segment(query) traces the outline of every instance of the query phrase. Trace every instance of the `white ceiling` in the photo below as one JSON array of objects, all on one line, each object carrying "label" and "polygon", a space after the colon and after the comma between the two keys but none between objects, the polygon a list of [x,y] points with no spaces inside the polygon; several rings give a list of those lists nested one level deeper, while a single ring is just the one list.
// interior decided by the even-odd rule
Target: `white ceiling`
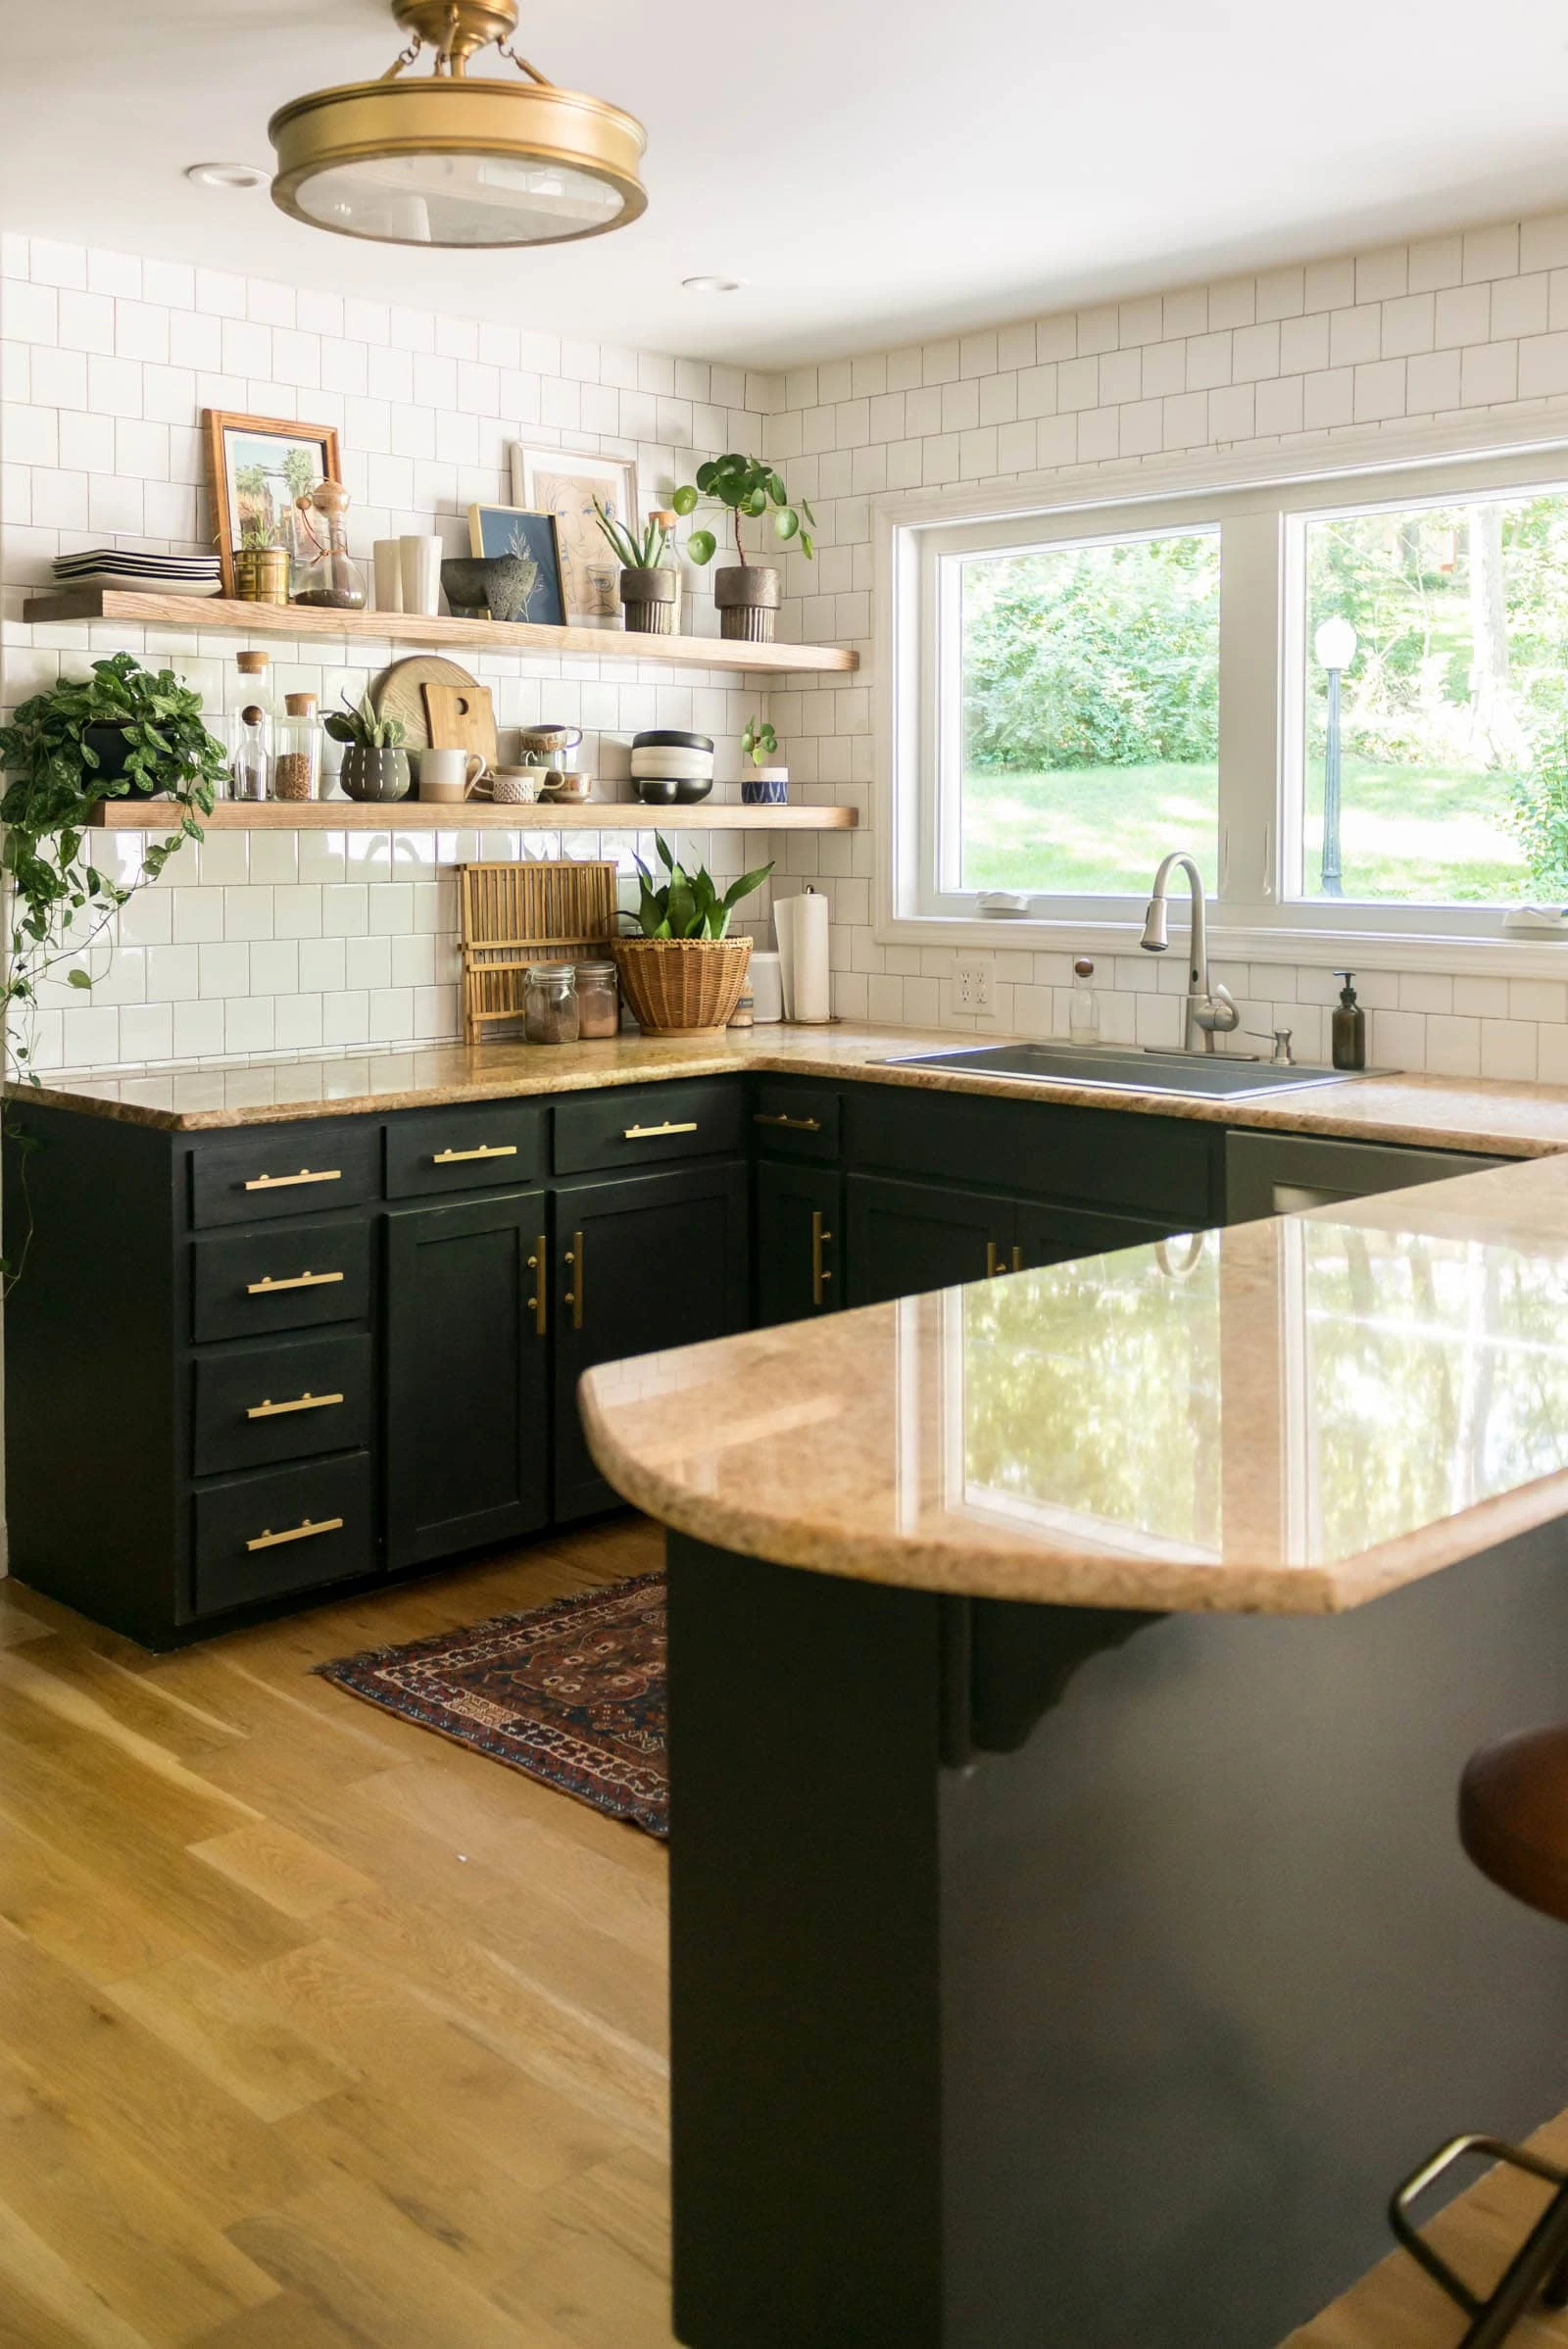
[{"label": "white ceiling", "polygon": [[[647,122],[649,212],[634,228],[573,247],[473,256],[374,247],[306,229],[277,213],[267,194],[197,190],[180,173],[194,160],[270,161],[265,125],[274,106],[313,87],[377,75],[400,44],[385,0],[81,0],[58,17],[34,0],[0,0],[0,218],[8,227],[690,355],[772,364],[884,346],[1059,307],[1568,204],[1568,45],[1560,13],[1539,1],[1320,0],[1314,9],[1274,0],[528,0],[517,44],[552,78],[623,104]],[[722,298],[684,292],[680,279],[702,271],[743,277],[744,290]]]}]

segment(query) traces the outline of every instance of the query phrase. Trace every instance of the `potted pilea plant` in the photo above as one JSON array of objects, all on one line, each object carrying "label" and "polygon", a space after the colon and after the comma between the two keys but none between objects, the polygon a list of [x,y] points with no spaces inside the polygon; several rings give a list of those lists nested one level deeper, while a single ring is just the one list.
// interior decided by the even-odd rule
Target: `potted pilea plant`
[{"label": "potted pilea plant", "polygon": [[772,724],[753,715],[748,721],[741,739],[741,754],[752,761],[754,774],[742,780],[742,802],[748,805],[782,805],[788,802],[789,771],[787,765],[769,763],[778,758],[778,738]]},{"label": "potted pilea plant", "polygon": [[634,919],[639,935],[614,940],[613,951],[625,998],[643,1031],[648,1034],[716,1032],[726,1027],[742,994],[752,953],[751,939],[728,936],[730,917],[736,905],[761,886],[773,869],[772,863],[740,877],[723,896],[704,866],[689,874],[673,857],[663,837],[656,835],[657,850],[667,878],[660,884],[639,857],[640,905]]},{"label": "potted pilea plant", "polygon": [[[186,839],[203,839],[199,817],[210,813],[226,781],[227,750],[203,724],[200,697],[167,668],[149,672],[128,652],[94,663],[86,678],[64,678],[21,706],[0,732],[0,771],[7,779],[0,805],[0,874],[8,894],[7,947],[0,1003],[12,1069],[34,1082],[32,1017],[41,981],[63,962],[67,983],[85,992],[94,984],[83,958],[136,889],[157,877]],[[91,856],[93,811],[100,801],[156,795],[172,800],[180,812],[177,827],[146,849],[136,880],[124,885],[99,870]]]},{"label": "potted pilea plant", "polygon": [[348,797],[358,802],[393,802],[402,800],[410,792],[411,772],[402,719],[377,713],[367,693],[356,708],[344,701],[342,710],[327,713],[323,727],[330,739],[347,745],[339,778]]},{"label": "potted pilea plant", "polygon": [[[782,477],[763,460],[731,452],[698,467],[695,482],[676,489],[671,504],[679,515],[690,515],[705,499],[728,511],[738,562],[714,573],[713,593],[719,612],[721,637],[731,640],[771,643],[781,592],[780,574],[775,567],[749,563],[741,534],[742,516],[755,520],[768,515],[777,540],[796,543],[808,560],[814,556],[812,510],[804,499],[791,503]],[[699,565],[710,562],[719,544],[714,532],[703,527],[690,533],[687,552]]]},{"label": "potted pilea plant", "polygon": [[661,514],[651,514],[640,536],[610,514],[596,497],[593,504],[599,528],[621,564],[620,594],[627,630],[658,634],[675,633],[681,582],[678,571],[662,563],[669,534]]}]

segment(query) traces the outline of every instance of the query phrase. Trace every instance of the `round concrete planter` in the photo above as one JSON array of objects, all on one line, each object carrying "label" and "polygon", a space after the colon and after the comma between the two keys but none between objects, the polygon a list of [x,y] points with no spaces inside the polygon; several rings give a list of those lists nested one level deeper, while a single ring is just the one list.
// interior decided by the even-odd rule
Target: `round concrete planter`
[{"label": "round concrete planter", "polygon": [[395,802],[405,798],[410,790],[411,772],[408,753],[401,748],[371,748],[351,743],[345,751],[339,777],[343,790],[351,800],[362,802]]},{"label": "round concrete planter", "polygon": [[620,573],[620,592],[627,631],[669,635],[674,632],[680,580],[676,572],[667,568],[623,568]]},{"label": "round concrete planter", "polygon": [[777,609],[781,600],[781,574],[771,566],[731,565],[713,573],[714,602],[719,612],[721,639],[764,643],[773,641]]}]

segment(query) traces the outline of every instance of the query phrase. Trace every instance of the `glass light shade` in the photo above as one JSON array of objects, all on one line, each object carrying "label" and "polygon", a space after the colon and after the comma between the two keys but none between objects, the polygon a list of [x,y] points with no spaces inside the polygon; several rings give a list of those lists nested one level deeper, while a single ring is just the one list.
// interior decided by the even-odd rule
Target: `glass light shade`
[{"label": "glass light shade", "polygon": [[1347,619],[1337,615],[1324,620],[1315,632],[1313,643],[1315,657],[1320,665],[1326,669],[1342,671],[1348,667],[1354,656],[1358,640],[1355,629]]}]

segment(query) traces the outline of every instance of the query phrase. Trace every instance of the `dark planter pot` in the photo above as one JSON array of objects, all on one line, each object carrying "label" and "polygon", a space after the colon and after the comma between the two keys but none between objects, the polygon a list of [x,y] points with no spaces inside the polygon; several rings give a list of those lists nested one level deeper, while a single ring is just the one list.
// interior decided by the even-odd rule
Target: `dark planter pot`
[{"label": "dark planter pot", "polygon": [[763,643],[773,641],[777,609],[781,600],[781,574],[771,566],[732,565],[713,574],[714,601],[719,612],[721,639]]},{"label": "dark planter pot", "polygon": [[[131,749],[130,739],[122,728],[105,724],[88,725],[83,731],[83,741],[99,761],[93,781],[106,785],[124,781]],[[157,796],[158,788],[133,779],[126,792],[115,796],[140,798]]]},{"label": "dark planter pot", "polygon": [[345,751],[339,778],[343,789],[350,799],[361,802],[396,802],[407,796],[412,781],[408,753],[401,748],[369,748],[351,744]]},{"label": "dark planter pot", "polygon": [[674,634],[680,583],[677,573],[667,568],[623,568],[620,573],[620,594],[624,612],[625,627],[629,631],[657,634]]}]

